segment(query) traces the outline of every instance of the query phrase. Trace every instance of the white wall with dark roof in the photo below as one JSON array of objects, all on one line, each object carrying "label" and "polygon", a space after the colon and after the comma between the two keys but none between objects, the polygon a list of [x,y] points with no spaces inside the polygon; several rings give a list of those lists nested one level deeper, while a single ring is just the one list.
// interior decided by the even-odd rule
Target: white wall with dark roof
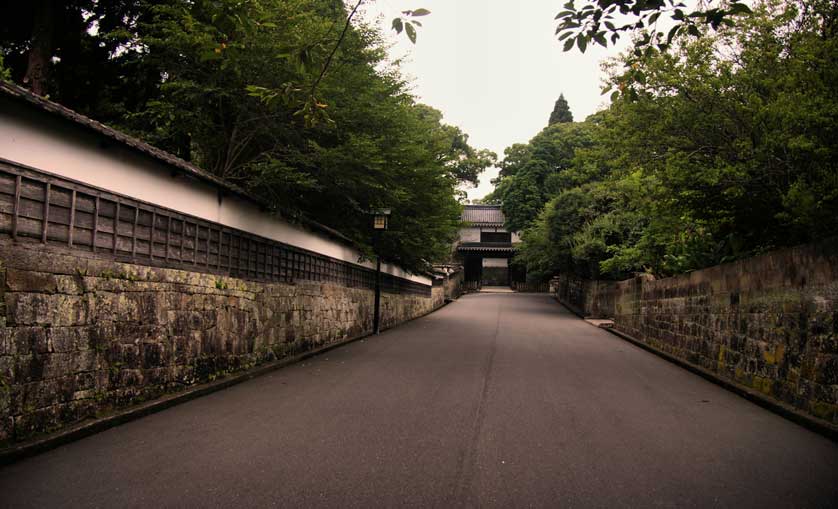
[{"label": "white wall with dark roof", "polygon": [[[468,224],[461,228],[459,234],[459,242],[480,242],[480,234],[482,231],[493,232],[507,232],[504,226],[505,217],[499,205],[465,205],[460,219]],[[511,239],[512,243],[516,243],[520,242],[520,236],[519,232],[511,232]]]},{"label": "white wall with dark roof", "polygon": [[480,242],[480,235],[481,231],[479,227],[468,227],[466,228],[461,228],[459,232],[459,242]]},{"label": "white wall with dark roof", "polygon": [[[7,97],[0,97],[0,157],[10,161],[190,215],[359,265],[375,268],[370,261],[359,263],[360,252],[319,232],[313,232],[281,220],[261,210],[258,205],[244,198],[219,194],[219,189],[210,183],[183,176],[164,163],[131,148],[92,132],[67,120],[58,118]],[[399,267],[389,264],[382,264],[382,271],[400,277],[425,284],[431,284],[430,278],[410,274]]]}]

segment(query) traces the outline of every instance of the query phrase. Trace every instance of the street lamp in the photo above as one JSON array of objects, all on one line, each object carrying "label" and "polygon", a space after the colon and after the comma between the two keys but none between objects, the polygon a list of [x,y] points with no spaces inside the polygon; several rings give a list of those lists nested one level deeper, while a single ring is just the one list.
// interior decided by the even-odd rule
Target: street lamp
[{"label": "street lamp", "polygon": [[374,334],[380,334],[380,301],[381,287],[380,283],[381,275],[381,258],[378,252],[378,238],[381,232],[387,230],[389,223],[389,217],[391,213],[391,209],[380,209],[372,212],[373,218],[373,248],[375,252],[376,258],[375,294],[374,299],[374,324],[373,328]]},{"label": "street lamp", "polygon": [[390,209],[381,209],[381,210],[374,212],[374,219],[373,226],[374,230],[378,231],[387,230],[389,221]]}]

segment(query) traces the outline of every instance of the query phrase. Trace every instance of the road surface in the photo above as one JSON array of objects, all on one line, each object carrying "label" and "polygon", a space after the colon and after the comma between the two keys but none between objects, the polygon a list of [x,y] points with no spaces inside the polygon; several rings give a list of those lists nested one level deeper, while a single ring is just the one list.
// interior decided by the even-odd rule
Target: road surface
[{"label": "road surface", "polygon": [[423,318],[306,361],[0,469],[0,506],[7,507],[404,507],[838,507],[838,445],[753,404],[573,316],[544,294],[473,294]]}]

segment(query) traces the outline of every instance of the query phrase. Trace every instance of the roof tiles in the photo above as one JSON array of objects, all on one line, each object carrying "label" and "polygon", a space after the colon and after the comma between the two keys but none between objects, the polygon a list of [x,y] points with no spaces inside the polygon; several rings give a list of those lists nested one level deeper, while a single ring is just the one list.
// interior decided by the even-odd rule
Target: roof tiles
[{"label": "roof tiles", "polygon": [[505,219],[500,205],[466,205],[461,218],[462,221],[474,224],[504,225]]},{"label": "roof tiles", "polygon": [[[26,89],[5,81],[0,81],[0,95],[28,104],[46,113],[63,118],[149,156],[180,171],[197,179],[209,182],[220,188],[243,197],[267,208],[268,204],[239,187],[204,170],[176,156],[94,120],[66,107],[37,95]],[[302,216],[297,216],[290,214],[280,214],[283,219],[290,222],[302,224],[310,229],[317,230],[331,237],[348,243],[354,246],[359,246],[356,242],[338,231]]]}]

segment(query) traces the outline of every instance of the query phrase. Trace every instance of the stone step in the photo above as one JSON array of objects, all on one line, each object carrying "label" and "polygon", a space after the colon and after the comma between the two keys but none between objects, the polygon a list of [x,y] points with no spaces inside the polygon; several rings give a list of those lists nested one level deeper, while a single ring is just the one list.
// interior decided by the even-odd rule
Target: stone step
[{"label": "stone step", "polygon": [[600,328],[613,328],[614,324],[613,320],[603,319],[585,318],[585,321],[590,324]]}]

